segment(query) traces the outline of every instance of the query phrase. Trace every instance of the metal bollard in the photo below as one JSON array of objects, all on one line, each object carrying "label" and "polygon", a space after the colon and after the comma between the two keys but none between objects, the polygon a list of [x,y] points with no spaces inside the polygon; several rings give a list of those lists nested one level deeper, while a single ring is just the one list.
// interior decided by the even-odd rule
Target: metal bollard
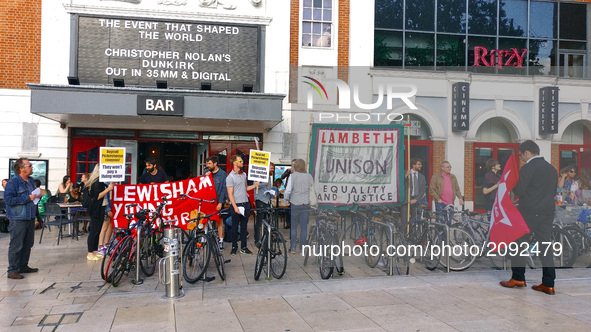
[{"label": "metal bollard", "polygon": [[164,252],[165,256],[159,260],[159,277],[160,281],[165,287],[165,294],[164,298],[179,298],[185,295],[184,294],[180,280],[180,275],[181,259],[180,255],[181,249],[181,243],[179,237],[179,228],[165,228],[163,232],[162,244],[164,248]]}]

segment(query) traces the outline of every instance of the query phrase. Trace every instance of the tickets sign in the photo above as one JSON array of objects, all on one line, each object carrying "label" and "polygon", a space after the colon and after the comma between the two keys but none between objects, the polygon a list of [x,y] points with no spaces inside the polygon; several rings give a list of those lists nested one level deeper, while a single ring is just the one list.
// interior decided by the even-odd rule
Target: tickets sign
[{"label": "tickets sign", "polygon": [[[130,185],[115,185],[112,194],[112,205],[111,205],[113,216],[112,221],[114,227],[126,227],[128,223],[128,219],[123,215],[134,213],[144,208],[154,211],[162,201],[162,197],[166,196],[168,202],[162,211],[163,220],[178,220],[173,224],[183,229],[187,229],[189,219],[191,219],[191,215],[196,216],[199,208],[199,201],[193,200],[188,198],[182,199],[181,195],[186,194],[192,197],[211,201],[215,201],[216,197],[216,193],[211,175],[167,183]],[[202,202],[200,212],[206,215],[216,212],[216,204]],[[138,206],[129,208],[127,205],[138,203]],[[132,222],[137,221],[132,218]]]}]

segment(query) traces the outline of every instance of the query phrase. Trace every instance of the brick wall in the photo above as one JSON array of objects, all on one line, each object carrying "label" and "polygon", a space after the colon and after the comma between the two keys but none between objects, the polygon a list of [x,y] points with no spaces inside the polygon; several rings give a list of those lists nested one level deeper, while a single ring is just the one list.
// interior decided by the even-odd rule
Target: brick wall
[{"label": "brick wall", "polygon": [[0,3],[0,74],[2,78],[0,81],[0,88],[13,89],[28,89],[24,82],[31,83],[40,83],[40,77],[41,29],[41,1],[37,0],[2,0]]},{"label": "brick wall", "polygon": [[436,174],[441,171],[440,167],[440,163],[446,160],[445,157],[445,148],[446,142],[442,141],[434,141],[433,144],[433,160],[432,175]]},{"label": "brick wall", "polygon": [[473,148],[474,143],[470,142],[465,142],[464,161],[464,186],[463,193],[466,201],[473,201],[474,199],[474,146]]},{"label": "brick wall", "polygon": [[299,4],[299,0],[291,0],[290,27],[290,65],[289,102],[292,103],[297,103],[298,85],[298,81],[297,83],[298,75],[299,51]]},{"label": "brick wall", "polygon": [[551,147],[551,163],[556,169],[558,174],[560,175],[560,158],[559,145],[555,144],[552,144]]},{"label": "brick wall", "polygon": [[337,61],[338,69],[338,78],[344,81],[348,83],[349,50],[349,39],[350,33],[349,29],[350,17],[350,6],[349,1],[341,0],[338,5],[339,16],[338,33],[338,57]]}]

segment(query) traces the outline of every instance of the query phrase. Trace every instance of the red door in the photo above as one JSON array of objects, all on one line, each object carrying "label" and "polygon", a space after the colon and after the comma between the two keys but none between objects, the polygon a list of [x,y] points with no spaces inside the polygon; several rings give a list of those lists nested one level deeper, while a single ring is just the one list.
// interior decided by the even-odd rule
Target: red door
[{"label": "red door", "polygon": [[83,173],[91,173],[96,165],[99,163],[99,153],[100,147],[105,146],[106,142],[106,139],[86,138],[72,138],[72,145],[70,163],[70,176],[73,181],[79,182]]}]

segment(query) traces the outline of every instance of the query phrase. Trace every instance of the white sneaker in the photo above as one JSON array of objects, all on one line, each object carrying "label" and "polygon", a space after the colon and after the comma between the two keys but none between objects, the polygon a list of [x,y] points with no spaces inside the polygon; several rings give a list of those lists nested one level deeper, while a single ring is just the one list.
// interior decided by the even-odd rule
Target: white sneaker
[{"label": "white sneaker", "polygon": [[223,241],[219,241],[219,247],[220,251],[223,251],[224,249],[224,245]]}]

